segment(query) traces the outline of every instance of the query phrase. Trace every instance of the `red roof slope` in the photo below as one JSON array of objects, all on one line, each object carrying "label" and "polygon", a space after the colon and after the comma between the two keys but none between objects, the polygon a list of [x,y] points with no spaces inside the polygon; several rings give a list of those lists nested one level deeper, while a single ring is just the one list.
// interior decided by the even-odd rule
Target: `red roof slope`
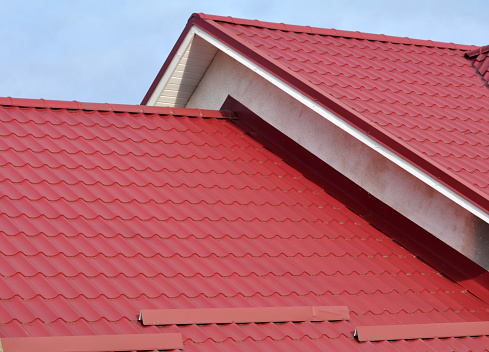
[{"label": "red roof slope", "polygon": [[[371,226],[235,126],[222,112],[210,111],[2,99],[0,116],[0,337],[47,336],[182,332],[185,351],[318,351],[391,350],[464,351],[489,349],[489,337],[474,337],[384,342],[359,342],[351,336],[357,325],[369,325],[458,322],[489,320],[489,307]],[[348,306],[352,318],[346,321],[187,325],[158,327],[142,325],[138,320],[140,309],[256,307],[290,307],[307,306]]]},{"label": "red roof slope", "polygon": [[[198,26],[343,118],[358,128],[488,212],[489,208],[489,146],[487,137],[489,133],[489,91],[464,54],[476,47],[371,34],[305,27],[196,14],[189,22]],[[484,58],[481,68],[486,75],[487,64]]]}]

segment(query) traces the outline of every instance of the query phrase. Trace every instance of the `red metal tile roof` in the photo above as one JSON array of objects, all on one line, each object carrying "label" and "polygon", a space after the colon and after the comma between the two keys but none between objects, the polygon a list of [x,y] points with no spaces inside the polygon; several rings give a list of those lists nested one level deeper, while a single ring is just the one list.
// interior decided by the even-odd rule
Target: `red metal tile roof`
[{"label": "red metal tile roof", "polygon": [[[235,126],[225,113],[210,111],[91,104],[0,99],[0,337],[82,336],[145,333],[182,333],[185,351],[300,351],[397,349],[401,350],[489,350],[489,337],[459,338],[382,342],[359,342],[352,336],[356,326],[482,321],[489,320],[489,306],[391,240]],[[295,307],[299,306],[348,306],[351,318],[344,321],[144,326],[138,320],[139,311],[146,309],[273,307]]]},{"label": "red metal tile roof", "polygon": [[[189,23],[202,29],[330,110],[373,138],[484,210],[489,213],[489,157],[487,137],[489,133],[489,92],[479,74],[487,79],[487,48],[478,49],[472,46],[363,33],[297,26],[198,14],[194,14]],[[472,61],[463,56],[470,51],[477,51],[478,55],[472,68]]]}]

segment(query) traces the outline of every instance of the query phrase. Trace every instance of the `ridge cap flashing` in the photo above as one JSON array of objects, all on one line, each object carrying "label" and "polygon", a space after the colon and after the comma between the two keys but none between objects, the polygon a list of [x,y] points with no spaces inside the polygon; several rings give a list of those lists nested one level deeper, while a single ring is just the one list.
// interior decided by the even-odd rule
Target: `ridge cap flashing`
[{"label": "ridge cap flashing", "polygon": [[181,108],[154,106],[101,103],[83,102],[75,100],[71,101],[55,100],[37,99],[15,98],[9,97],[0,97],[0,106],[5,107],[35,108],[42,109],[64,109],[69,110],[92,111],[122,113],[133,113],[148,114],[167,115],[212,118],[230,118],[234,116],[233,112],[225,111],[188,108]]},{"label": "ridge cap flashing", "polygon": [[469,58],[474,58],[479,55],[482,54],[489,52],[489,45],[485,45],[487,46],[482,46],[472,50],[465,53],[465,56]]},{"label": "ridge cap flashing", "polygon": [[474,50],[475,46],[471,45],[459,44],[412,38],[408,37],[392,36],[383,34],[379,34],[357,31],[340,30],[332,28],[326,28],[287,24],[272,22],[267,22],[256,20],[250,20],[246,19],[205,14],[203,13],[194,13],[191,18],[198,18],[205,21],[223,22],[238,25],[252,26],[262,28],[292,32],[334,36],[363,40],[367,40],[389,42],[396,44],[402,44],[422,46],[456,50]]}]

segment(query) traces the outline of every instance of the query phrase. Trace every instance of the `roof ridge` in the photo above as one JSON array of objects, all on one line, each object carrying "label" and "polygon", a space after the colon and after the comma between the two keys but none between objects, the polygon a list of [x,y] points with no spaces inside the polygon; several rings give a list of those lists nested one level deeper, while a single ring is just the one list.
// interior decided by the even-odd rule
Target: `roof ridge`
[{"label": "roof ridge", "polygon": [[81,110],[86,111],[119,112],[166,115],[214,118],[229,118],[234,116],[232,112],[228,111],[212,110],[188,108],[180,108],[155,106],[120,104],[98,103],[74,101],[51,100],[41,99],[14,98],[10,97],[0,97],[0,106],[8,107],[10,106],[30,108],[53,109]]},{"label": "roof ridge", "polygon": [[196,18],[208,21],[223,22],[241,25],[259,27],[294,32],[303,32],[313,34],[352,38],[356,39],[389,42],[400,44],[423,46],[467,51],[474,50],[477,46],[442,42],[404,37],[390,36],[382,34],[364,33],[366,32],[340,30],[316,27],[295,25],[280,23],[269,22],[236,18],[229,16],[220,16],[201,13],[193,13],[190,19]]},{"label": "roof ridge", "polygon": [[487,46],[482,46],[470,51],[465,53],[466,57],[471,58],[473,58],[481,54],[483,54],[489,52],[489,45],[485,45]]}]

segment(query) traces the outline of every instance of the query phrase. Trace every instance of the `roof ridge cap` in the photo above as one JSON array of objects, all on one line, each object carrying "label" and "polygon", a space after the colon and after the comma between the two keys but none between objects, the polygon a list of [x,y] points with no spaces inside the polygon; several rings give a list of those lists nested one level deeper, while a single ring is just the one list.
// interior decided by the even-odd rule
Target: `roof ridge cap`
[{"label": "roof ridge cap", "polygon": [[450,43],[404,37],[391,36],[382,34],[376,34],[357,31],[352,31],[323,28],[307,26],[293,25],[288,24],[245,19],[228,16],[220,16],[201,13],[194,13],[191,18],[198,18],[207,21],[223,22],[240,25],[243,25],[294,32],[301,32],[313,34],[334,36],[376,41],[389,42],[399,44],[403,44],[432,47],[461,50],[474,50],[475,46],[470,45]]},{"label": "roof ridge cap", "polygon": [[489,52],[489,45],[485,45],[487,46],[482,46],[475,49],[467,52],[465,53],[466,57],[471,58],[475,57],[481,54],[483,54]]},{"label": "roof ridge cap", "polygon": [[227,111],[185,108],[164,107],[158,106],[134,105],[119,104],[99,103],[72,101],[33,99],[4,97],[0,97],[0,106],[5,107],[11,106],[29,108],[52,109],[63,109],[72,110],[114,112],[140,113],[145,114],[173,115],[182,116],[216,118],[228,118],[234,116],[232,112]]}]

